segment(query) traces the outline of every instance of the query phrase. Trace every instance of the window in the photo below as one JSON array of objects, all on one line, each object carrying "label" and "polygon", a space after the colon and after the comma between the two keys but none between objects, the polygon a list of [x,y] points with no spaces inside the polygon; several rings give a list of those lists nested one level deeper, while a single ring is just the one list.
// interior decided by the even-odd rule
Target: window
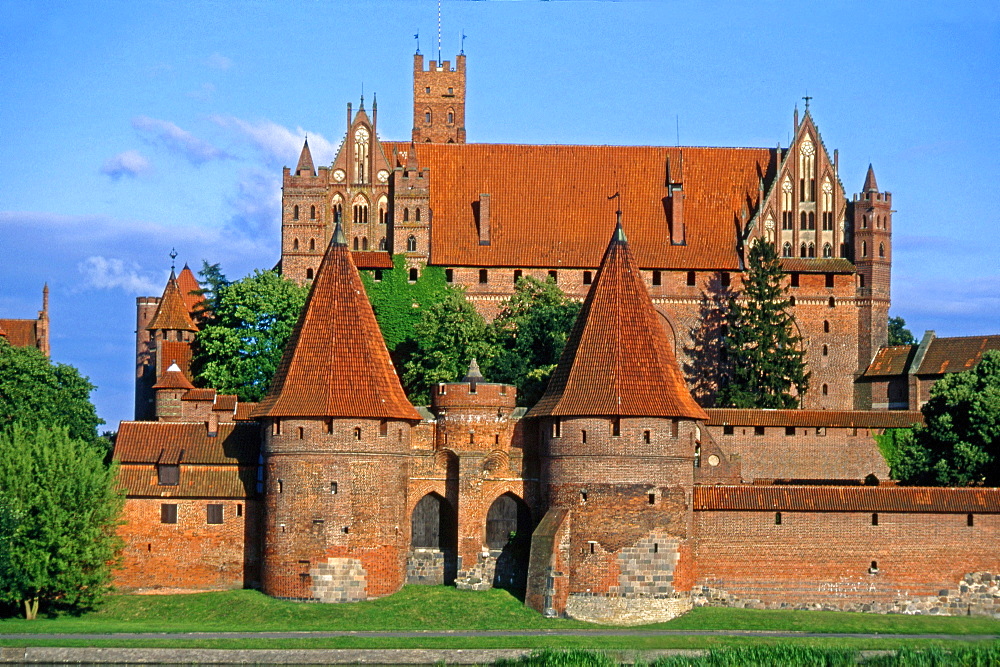
[{"label": "window", "polygon": [[795,436],[796,430],[794,426],[786,426],[785,429],[785,435],[788,436]]},{"label": "window", "polygon": [[765,435],[765,427],[763,426],[755,426],[754,429],[754,435],[757,436],[761,436]]},{"label": "window", "polygon": [[873,560],[868,571],[871,574],[878,574],[879,570],[877,562]]},{"label": "window", "polygon": [[863,274],[859,274],[858,277],[859,287],[864,288],[865,286],[865,277]]},{"label": "window", "polygon": [[824,320],[823,327],[824,333],[829,333],[830,331],[830,325],[829,321]]},{"label": "window", "polygon": [[863,229],[867,229],[868,225],[868,220],[866,215],[863,215],[862,222],[862,227]]},{"label": "window", "polygon": [[407,252],[415,252],[417,249],[417,242],[415,236],[410,235],[407,240]]},{"label": "window", "polygon": [[368,241],[367,237],[362,237],[362,250],[367,251],[368,249]]},{"label": "window", "polygon": [[380,269],[375,269],[374,272],[374,281],[377,282],[381,282],[382,280],[382,270]]},{"label": "window", "polygon": [[652,273],[652,285],[656,286],[660,286],[662,283],[661,275],[661,271],[655,269]]},{"label": "window", "polygon": [[160,522],[166,524],[177,524],[177,504],[170,504],[161,504],[161,513]]},{"label": "window", "polygon": [[621,422],[620,418],[616,417],[611,420],[611,428],[613,437],[617,437],[621,435]]},{"label": "window", "polygon": [[974,515],[970,513],[971,514],[967,514],[966,521],[967,519],[967,527],[973,527],[974,525]]},{"label": "window", "polygon": [[583,284],[588,285],[592,284],[592,271],[583,271]]},{"label": "window", "polygon": [[867,257],[867,242],[863,240],[862,245],[862,257]]},{"label": "window", "polygon": [[730,274],[727,272],[720,272],[720,282],[721,286],[726,287],[730,287],[731,281]]},{"label": "window", "polygon": [[488,284],[488,269],[479,269],[479,284]]},{"label": "window", "polygon": [[809,243],[808,250],[808,257],[811,258],[815,258],[816,254],[815,253],[815,246],[813,243]]},{"label": "window", "polygon": [[293,239],[292,248],[293,251],[297,251],[299,248],[299,243],[297,238]]},{"label": "window", "polygon": [[450,125],[454,123],[454,112],[450,110],[449,109],[447,116],[447,123]]},{"label": "window", "polygon": [[581,430],[581,442],[585,444],[586,442],[587,444],[587,431],[585,430]]},{"label": "window", "polygon": [[643,431],[643,443],[648,445],[651,441],[651,432],[652,431],[647,430]]},{"label": "window", "polygon": [[315,220],[316,216],[316,207],[313,205],[310,210],[310,219]]},{"label": "window", "polygon": [[308,280],[312,280],[314,276],[314,273],[312,268],[308,268],[306,271],[306,279]]},{"label": "window", "polygon": [[415,219],[414,217],[415,222],[420,222],[421,220],[421,210],[419,207],[415,208]]},{"label": "window", "polygon": [[179,464],[162,464],[157,466],[158,476],[158,484],[162,486],[174,486],[179,484]]},{"label": "window", "polygon": [[378,246],[379,251],[386,251],[387,249],[387,244],[386,237],[385,239],[384,237],[380,239]]},{"label": "window", "polygon": [[825,343],[822,347],[822,356],[828,356],[828,347]]},{"label": "window", "polygon": [[236,513],[237,517],[242,517],[243,515],[243,505],[244,504],[241,503],[237,504],[237,509]]},{"label": "window", "polygon": [[686,284],[689,286],[693,286],[696,285],[696,271],[688,271],[687,274]]},{"label": "window", "polygon": [[557,419],[552,422],[551,433],[552,437],[561,437],[561,420]]},{"label": "window", "polygon": [[807,257],[807,248],[805,243],[800,244],[800,257]]},{"label": "window", "polygon": [[315,251],[315,239],[310,239],[309,248],[310,251]]},{"label": "window", "polygon": [[335,203],[333,207],[333,214],[334,222],[343,222],[343,207],[342,203]]},{"label": "window", "polygon": [[548,277],[552,279],[553,281],[554,282],[558,282],[558,272],[555,270],[549,270],[548,273]]},{"label": "window", "polygon": [[403,216],[402,218],[404,222],[408,222],[409,220],[409,209],[405,207],[404,206],[403,212]]},{"label": "window", "polygon": [[874,526],[878,526],[879,524],[879,517],[878,513],[873,513],[871,516],[871,525]]},{"label": "window", "polygon": [[206,506],[207,520],[207,524],[223,524],[223,504],[209,504]]},{"label": "window", "polygon": [[360,248],[360,242],[359,237],[354,237],[353,242],[353,250],[357,252]]},{"label": "window", "polygon": [[[580,493],[580,499],[582,504],[586,503],[588,499],[588,492],[585,490],[581,490]],[[593,553],[593,546],[591,546],[591,550]],[[590,544],[593,545],[593,543]]]},{"label": "window", "polygon": [[782,257],[792,257],[793,255],[792,247],[790,242],[785,242],[782,247]]},{"label": "window", "polygon": [[303,439],[304,439],[305,432],[304,427],[298,427],[297,431],[298,433],[298,439],[302,440]]},{"label": "window", "polygon": [[832,308],[836,306],[836,301],[835,299],[832,295],[828,300],[828,307]]},{"label": "window", "polygon": [[789,305],[793,307],[796,305],[796,300],[794,296],[791,296],[789,299]]},{"label": "window", "polygon": [[827,432],[826,427],[817,427],[816,431],[816,435],[820,437],[822,437],[826,436]]},{"label": "window", "polygon": [[823,397],[828,395],[828,385],[823,383],[822,388],[822,393]]},{"label": "window", "polygon": [[679,435],[679,419],[675,418],[671,420],[670,435],[673,438],[677,438]]},{"label": "window", "polygon": [[808,230],[808,218],[806,212],[801,212],[800,217],[800,230]]},{"label": "window", "polygon": [[416,282],[418,278],[418,268],[409,268],[409,282]]},{"label": "window", "polygon": [[702,453],[700,444],[696,444],[694,452],[694,468],[700,468],[701,466]]},{"label": "window", "polygon": [[828,242],[823,245],[823,258],[832,258],[833,254],[832,245]]},{"label": "window", "polygon": [[425,111],[425,123],[427,124],[431,124],[432,120],[432,115],[431,111],[427,110],[429,111]]},{"label": "window", "polygon": [[300,206],[296,205],[293,208],[293,216],[292,216],[294,220],[298,220],[299,218],[299,207]]},{"label": "window", "polygon": [[449,268],[445,270],[446,283],[453,283],[454,280],[453,269]]},{"label": "window", "polygon": [[792,273],[790,277],[790,287],[798,288],[800,284],[800,277],[798,273]]},{"label": "window", "polygon": [[430,94],[431,90],[431,88],[429,87],[425,87],[425,94]]},{"label": "window", "polygon": [[[825,276],[825,288],[833,288],[835,285],[835,279],[834,274],[828,272]],[[827,244],[824,249],[824,253],[829,245]]]},{"label": "window", "polygon": [[655,504],[656,500],[656,494],[654,493],[648,493],[648,504],[652,505]]},{"label": "window", "polygon": [[885,258],[885,250],[884,243],[880,243],[879,246],[879,257],[881,258]]},{"label": "window", "polygon": [[782,525],[782,513],[780,512],[775,512],[775,514],[774,521],[775,525]]},{"label": "window", "polygon": [[283,493],[283,480],[279,479],[277,481],[277,490],[279,494]]},{"label": "window", "polygon": [[723,428],[723,434],[726,435],[733,435],[734,433],[734,427],[731,425],[725,425]]},{"label": "window", "polygon": [[354,156],[355,161],[356,183],[363,183],[367,182],[367,172],[370,154],[369,131],[364,127],[360,127],[355,131]]},{"label": "window", "polygon": [[387,420],[383,419],[380,422],[378,434],[381,437],[387,437],[388,424]]},{"label": "window", "polygon": [[809,230],[815,230],[815,212],[808,212],[808,226]]},{"label": "window", "polygon": [[523,274],[523,271],[519,269],[515,269],[513,273],[513,280],[514,284],[518,284],[517,283],[521,278]]}]

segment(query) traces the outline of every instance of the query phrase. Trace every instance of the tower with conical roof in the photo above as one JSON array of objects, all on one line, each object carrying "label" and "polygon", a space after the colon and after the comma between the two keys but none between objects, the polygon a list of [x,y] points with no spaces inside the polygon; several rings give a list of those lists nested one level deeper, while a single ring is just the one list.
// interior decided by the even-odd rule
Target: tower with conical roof
[{"label": "tower with conical roof", "polygon": [[327,191],[328,168],[324,167],[317,173],[306,137],[294,172],[285,167],[283,171],[282,206],[282,274],[301,284],[314,278],[315,271],[322,259],[329,235],[327,227],[332,221],[332,212],[329,206]]},{"label": "tower with conical roof", "polygon": [[393,593],[404,583],[409,535],[406,505],[410,427],[422,419],[406,397],[394,369],[341,228],[338,224],[268,394],[252,415],[265,427],[263,458],[265,477],[265,549],[263,582],[265,592],[272,596],[333,602],[359,600]]},{"label": "tower with conical roof", "polygon": [[[861,193],[855,194],[851,206],[854,236],[853,247],[855,264],[857,268],[858,344],[858,373],[862,373],[869,366],[880,347],[888,345],[888,315],[890,303],[892,208],[892,194],[879,190],[873,167],[869,165]],[[871,397],[862,392],[871,388],[869,384],[857,383],[855,408],[871,408]]]},{"label": "tower with conical roof", "polygon": [[619,221],[593,284],[545,394],[526,416],[537,422],[542,492],[547,511],[533,538],[526,603],[544,613],[562,613],[597,596],[640,602],[653,597],[668,597],[690,585],[690,499],[701,436],[700,421],[708,417],[690,395]]}]

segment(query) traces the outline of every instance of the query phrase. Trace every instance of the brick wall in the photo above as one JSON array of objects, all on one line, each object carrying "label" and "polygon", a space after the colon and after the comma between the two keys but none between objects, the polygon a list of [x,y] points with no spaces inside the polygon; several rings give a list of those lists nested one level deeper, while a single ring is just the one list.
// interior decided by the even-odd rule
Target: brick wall
[{"label": "brick wall", "polygon": [[[143,591],[157,589],[218,590],[260,587],[260,507],[257,502],[245,500],[129,498],[125,503],[119,534],[125,542],[123,568],[115,572],[115,584],[121,591]],[[223,505],[223,523],[210,525],[207,520],[208,504]],[[161,523],[161,508],[164,504],[176,506],[176,523]]]},{"label": "brick wall", "polygon": [[696,586],[716,591],[716,604],[740,604],[757,601],[763,606],[825,607],[861,610],[868,606],[939,595],[943,591],[956,588],[967,573],[1000,571],[1000,556],[994,548],[1000,536],[1000,514],[973,515],[973,526],[969,526],[967,514],[879,513],[877,526],[868,512],[782,512],[780,526],[775,523],[775,512],[721,511],[695,511],[694,524],[697,537]]}]

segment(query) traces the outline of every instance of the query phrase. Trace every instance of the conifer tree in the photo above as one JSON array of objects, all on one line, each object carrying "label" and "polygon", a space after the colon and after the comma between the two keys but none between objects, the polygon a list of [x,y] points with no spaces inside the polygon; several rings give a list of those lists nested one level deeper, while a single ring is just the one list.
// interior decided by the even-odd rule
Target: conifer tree
[{"label": "conifer tree", "polygon": [[796,408],[808,388],[810,375],[806,369],[801,337],[796,334],[790,301],[783,285],[781,265],[773,244],[757,238],[750,248],[742,292],[730,299],[724,345],[728,357],[725,380],[717,398],[719,406],[742,408]]}]

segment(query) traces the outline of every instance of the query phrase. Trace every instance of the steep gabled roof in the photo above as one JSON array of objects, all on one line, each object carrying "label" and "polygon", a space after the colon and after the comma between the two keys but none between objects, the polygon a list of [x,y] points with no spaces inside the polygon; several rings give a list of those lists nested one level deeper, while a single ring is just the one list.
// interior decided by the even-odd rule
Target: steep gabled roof
[{"label": "steep gabled roof", "polygon": [[[600,216],[613,210],[606,197],[620,190],[622,210],[627,211],[630,240],[639,267],[646,269],[694,269],[739,270],[737,242],[739,218],[744,207],[752,213],[759,204],[759,180],[772,181],[778,160],[776,148],[741,148],[473,144],[419,144],[419,168],[429,169],[430,207],[435,217],[431,230],[431,264],[448,266],[596,268],[615,223]],[[675,170],[683,153],[685,245],[672,245],[668,226],[666,174],[667,159]],[[474,205],[484,193],[490,194],[490,244],[481,246]],[[411,158],[410,142],[384,143],[402,167]]]},{"label": "steep gabled roof", "polygon": [[528,413],[527,417],[556,416],[635,416],[707,419],[706,413],[691,397],[623,232],[620,222],[608,246],[593,285],[586,299],[559,363],[542,398]]},{"label": "steep gabled roof", "polygon": [[177,281],[181,294],[189,315],[193,318],[198,308],[199,304],[203,301],[203,297],[198,293],[201,289],[201,287],[188,265],[185,265],[177,277]]},{"label": "steep gabled roof", "polygon": [[1000,350],[1000,334],[990,336],[978,336],[934,338],[930,343],[929,347],[919,366],[915,371],[917,375],[934,375],[966,371],[975,367],[979,362],[984,352],[990,350]]},{"label": "steep gabled roof", "polygon": [[315,176],[316,174],[314,164],[309,147],[307,138],[306,137],[297,165],[295,175],[299,176],[304,175]]},{"label": "steep gabled roof", "polygon": [[268,395],[253,413],[254,418],[287,416],[388,418],[420,421],[420,416],[406,397],[395,371],[359,275],[338,224],[316,276],[305,307],[289,341]]},{"label": "steep gabled roof", "polygon": [[147,328],[149,330],[167,330],[196,331],[197,329],[191,318],[176,276],[172,271],[159,305],[155,314]]},{"label": "steep gabled roof", "polygon": [[870,163],[868,169],[863,187],[863,192],[879,192],[873,168]]},{"label": "steep gabled roof", "polygon": [[39,338],[38,333],[38,320],[30,319],[0,319],[0,325],[8,342],[15,347],[38,347]]},{"label": "steep gabled roof", "polygon": [[194,385],[189,381],[182,370],[176,363],[172,363],[153,386],[153,389],[181,389],[190,390],[194,389]]}]

